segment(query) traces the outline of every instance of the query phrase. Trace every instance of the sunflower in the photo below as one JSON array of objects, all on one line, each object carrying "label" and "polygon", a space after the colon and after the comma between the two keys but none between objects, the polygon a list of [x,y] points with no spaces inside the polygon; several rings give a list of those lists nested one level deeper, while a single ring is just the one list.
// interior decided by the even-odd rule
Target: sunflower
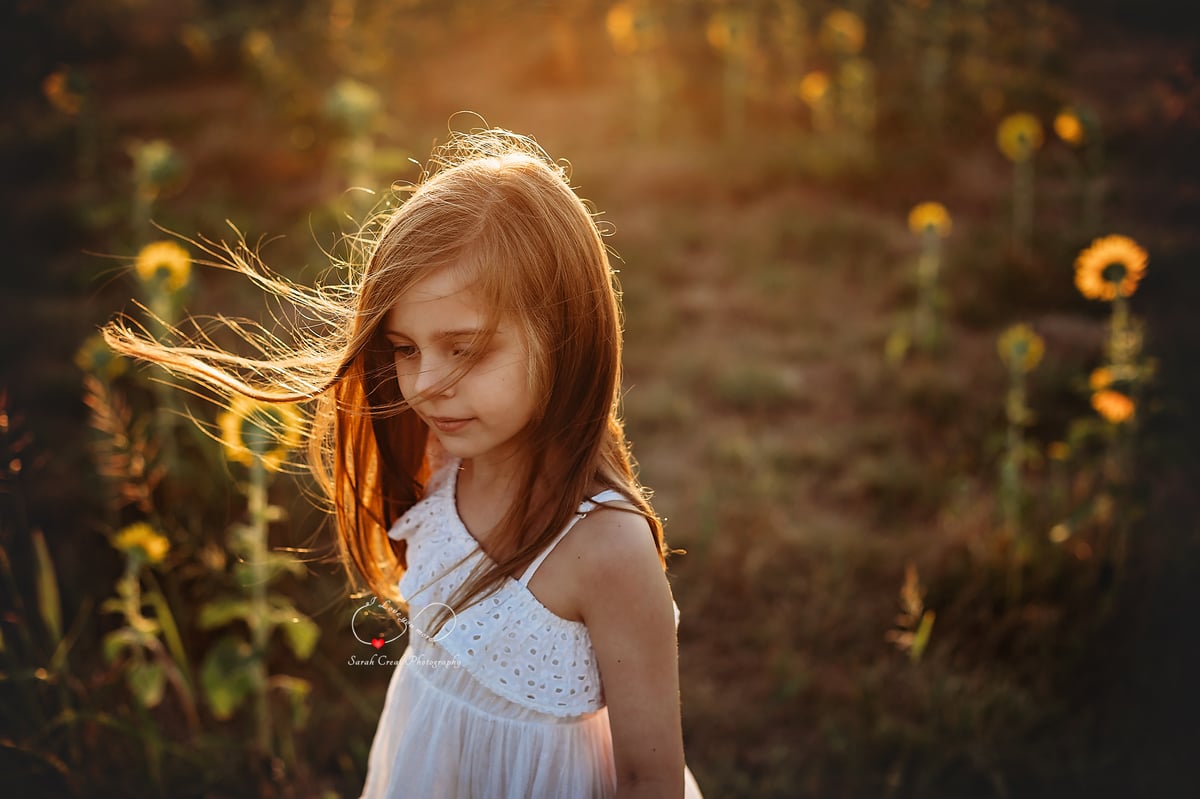
[{"label": "sunflower", "polygon": [[610,8],[605,18],[606,28],[609,36],[617,50],[623,54],[629,54],[636,51],[636,38],[634,28],[634,13],[629,3],[617,3]]},{"label": "sunflower", "polygon": [[220,439],[228,459],[251,467],[258,459],[268,471],[279,471],[289,451],[302,443],[302,414],[294,405],[262,402],[238,394],[232,400],[228,409],[219,415]]},{"label": "sunflower", "polygon": [[48,101],[58,110],[69,116],[76,116],[82,108],[83,98],[73,77],[66,69],[60,69],[45,77],[42,83],[43,92]]},{"label": "sunflower", "polygon": [[169,552],[170,544],[167,538],[155,530],[148,522],[136,522],[120,530],[112,539],[113,546],[119,550],[132,553],[136,550],[151,564],[161,562]]},{"label": "sunflower", "polygon": [[169,290],[174,291],[181,289],[187,284],[190,275],[191,261],[189,254],[183,247],[172,241],[158,241],[147,245],[140,251],[135,261],[134,268],[139,277],[144,283],[153,284],[161,280],[163,285]]},{"label": "sunflower", "polygon": [[1059,112],[1054,119],[1053,125],[1055,132],[1061,140],[1073,146],[1078,146],[1084,142],[1085,132],[1082,122],[1078,114],[1072,108],[1066,108]]},{"label": "sunflower", "polygon": [[1120,424],[1126,422],[1134,416],[1136,407],[1132,398],[1122,392],[1111,389],[1104,389],[1093,394],[1091,401],[1093,408],[1111,424]]},{"label": "sunflower", "polygon": [[997,129],[997,145],[1004,155],[1014,162],[1022,162],[1028,160],[1043,143],[1043,132],[1042,125],[1036,117],[1027,113],[1015,113],[1004,118]]},{"label": "sunflower", "polygon": [[920,235],[931,231],[941,238],[945,238],[951,233],[952,225],[950,215],[943,204],[935,202],[922,202],[912,208],[908,217],[908,223],[912,232]]},{"label": "sunflower", "polygon": [[1094,392],[1100,391],[1112,385],[1114,378],[1111,368],[1105,367],[1098,367],[1093,371],[1089,377],[1089,387]]},{"label": "sunflower", "polygon": [[254,63],[260,63],[274,59],[276,55],[275,46],[269,34],[259,29],[254,29],[247,32],[242,39],[241,48],[245,57]]},{"label": "sunflower", "polygon": [[657,43],[658,31],[653,19],[645,10],[629,2],[620,2],[610,8],[605,19],[606,29],[615,49],[621,54],[628,55],[649,50]]},{"label": "sunflower", "polygon": [[165,189],[180,182],[184,172],[184,162],[181,156],[169,143],[161,139],[145,141],[134,141],[128,145],[127,151],[133,164],[133,171],[138,192],[146,198],[153,200]]},{"label": "sunflower", "polygon": [[107,380],[111,380],[124,373],[127,367],[127,362],[125,358],[115,353],[104,341],[102,336],[98,332],[86,339],[76,353],[74,361],[81,371],[99,376]]},{"label": "sunflower", "polygon": [[212,59],[214,52],[212,37],[204,28],[194,24],[187,24],[181,30],[179,35],[180,41],[196,62],[207,62]]},{"label": "sunflower", "polygon": [[1071,447],[1067,442],[1061,441],[1054,441],[1047,448],[1047,455],[1051,460],[1063,462],[1069,459],[1071,452]]},{"label": "sunflower", "polygon": [[713,15],[706,29],[706,37],[710,45],[718,51],[734,55],[743,56],[753,50],[753,33],[746,15],[723,11]]},{"label": "sunflower", "polygon": [[1044,354],[1044,340],[1026,324],[1017,324],[1005,330],[998,339],[998,351],[1001,358],[1010,368],[1025,373],[1032,371],[1040,362]]},{"label": "sunflower", "polygon": [[820,41],[830,51],[846,55],[853,55],[861,52],[865,39],[865,27],[861,18],[855,13],[841,9],[833,11],[826,15],[822,22],[820,32]]},{"label": "sunflower", "polygon": [[1075,278],[1076,286],[1084,296],[1093,299],[1110,301],[1119,297],[1129,297],[1134,293],[1145,272],[1148,258],[1147,253],[1130,238],[1118,235],[1110,235],[1093,241],[1091,245],[1080,253],[1075,262]]},{"label": "sunflower", "polygon": [[798,93],[806,104],[814,106],[822,102],[828,93],[830,81],[826,73],[819,71],[813,71],[806,74],[801,80],[798,86]]}]

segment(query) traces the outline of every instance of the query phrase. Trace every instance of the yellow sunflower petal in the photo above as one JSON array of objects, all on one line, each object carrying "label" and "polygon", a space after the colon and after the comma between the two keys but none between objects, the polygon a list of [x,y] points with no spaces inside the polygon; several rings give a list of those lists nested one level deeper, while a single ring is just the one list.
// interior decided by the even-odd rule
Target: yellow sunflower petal
[{"label": "yellow sunflower petal", "polygon": [[660,28],[650,10],[642,4],[629,2],[619,2],[611,7],[605,16],[605,27],[615,50],[624,55],[628,55],[651,50],[660,42]]},{"label": "yellow sunflower petal", "polygon": [[1003,332],[997,341],[997,348],[1002,361],[1011,368],[1027,373],[1033,370],[1040,362],[1044,354],[1044,339],[1024,323],[1014,325]]},{"label": "yellow sunflower petal", "polygon": [[1004,155],[1014,162],[1027,161],[1042,145],[1044,137],[1041,122],[1031,114],[1022,112],[1009,115],[1002,120],[997,131],[997,145]]},{"label": "yellow sunflower petal", "polygon": [[58,110],[70,116],[78,114],[82,107],[83,96],[71,88],[70,74],[64,69],[60,69],[46,77],[42,83],[43,92],[48,101]]},{"label": "yellow sunflower petal", "polygon": [[747,14],[726,10],[715,13],[706,28],[706,37],[709,43],[715,50],[737,56],[743,56],[754,50],[753,32]]},{"label": "yellow sunflower petal", "polygon": [[865,27],[862,18],[850,11],[839,9],[828,13],[821,23],[820,41],[829,51],[849,55],[857,54],[861,51],[865,40]]},{"label": "yellow sunflower petal", "polygon": [[172,241],[158,241],[147,245],[141,249],[134,263],[134,269],[140,279],[147,284],[151,284],[161,279],[168,290],[177,291],[186,285],[190,276],[191,259],[186,249]]},{"label": "yellow sunflower petal", "polygon": [[952,223],[949,213],[943,204],[935,202],[923,202],[913,207],[908,218],[909,229],[919,235],[931,230],[940,237],[945,238],[951,233]]},{"label": "yellow sunflower petal", "polygon": [[1099,367],[1094,370],[1089,377],[1089,387],[1094,391],[1099,391],[1108,387],[1113,381],[1113,377],[1112,370],[1106,367]]},{"label": "yellow sunflower petal", "polygon": [[218,423],[221,433],[220,437],[226,456],[230,460],[248,466],[253,464],[253,455],[243,442],[241,429],[244,418],[244,413],[241,409],[240,397],[234,399],[229,410],[218,415]]},{"label": "yellow sunflower petal", "polygon": [[113,546],[119,550],[129,552],[140,550],[147,561],[151,563],[161,562],[169,552],[170,546],[169,540],[147,522],[136,522],[121,529],[112,539]]},{"label": "yellow sunflower petal", "polygon": [[1133,399],[1121,392],[1110,389],[1106,389],[1093,394],[1091,402],[1094,409],[1104,418],[1111,423],[1118,424],[1126,422],[1135,415],[1136,407]]},{"label": "yellow sunflower petal", "polygon": [[811,71],[802,78],[798,86],[798,93],[805,103],[811,106],[819,104],[826,96],[829,90],[830,82],[828,75],[821,71]]},{"label": "yellow sunflower petal", "polygon": [[295,405],[263,402],[239,395],[230,400],[229,409],[217,416],[221,442],[229,460],[251,467],[258,459],[268,471],[280,471],[289,451],[300,445],[303,439],[303,415]]},{"label": "yellow sunflower petal", "polygon": [[1081,145],[1085,138],[1085,130],[1078,114],[1071,108],[1061,110],[1056,116],[1053,123],[1054,130],[1061,140],[1073,146]]},{"label": "yellow sunflower petal", "polygon": [[1119,235],[1111,235],[1094,240],[1091,245],[1081,252],[1075,262],[1075,284],[1083,295],[1091,299],[1110,301],[1118,296],[1128,297],[1133,294],[1145,273],[1148,260],[1147,253],[1132,239]]}]

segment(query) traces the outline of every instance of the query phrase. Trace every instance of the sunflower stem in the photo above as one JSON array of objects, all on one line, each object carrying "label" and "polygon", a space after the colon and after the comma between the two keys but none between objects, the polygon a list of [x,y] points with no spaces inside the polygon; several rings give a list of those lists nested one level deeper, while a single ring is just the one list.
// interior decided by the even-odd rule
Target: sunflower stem
[{"label": "sunflower stem", "polygon": [[256,728],[256,746],[261,753],[269,755],[271,748],[271,722],[268,698],[267,651],[267,639],[269,635],[267,587],[268,580],[267,559],[268,506],[267,499],[268,474],[261,457],[255,457],[251,466],[247,497],[250,520],[249,553],[251,572],[250,597],[252,612],[251,631],[255,673],[254,680]]},{"label": "sunflower stem", "polygon": [[[152,383],[156,406],[154,418],[163,465],[169,470],[173,470],[177,462],[177,449],[174,430],[175,395],[169,374],[160,370],[160,375]],[[165,334],[170,327],[173,316],[173,302],[166,288],[160,284],[151,289],[150,306],[153,315],[161,321],[160,332]]]},{"label": "sunflower stem", "polygon": [[1029,249],[1032,234],[1034,214],[1034,171],[1032,153],[1026,157],[1016,160],[1014,164],[1013,208],[1013,229],[1014,245],[1018,250],[1025,251]]},{"label": "sunflower stem", "polygon": [[1112,316],[1110,324],[1109,359],[1115,374],[1123,376],[1130,365],[1128,347],[1123,345],[1122,340],[1129,331],[1129,322],[1128,303],[1125,297],[1118,292],[1112,303]]},{"label": "sunflower stem", "polygon": [[919,70],[924,116],[928,128],[939,140],[943,132],[943,123],[945,115],[945,80],[949,61],[948,30],[947,17],[943,10],[935,7],[927,9],[924,27],[926,31],[927,39],[922,55]]},{"label": "sunflower stem", "polygon": [[82,185],[89,188],[94,183],[97,172],[99,145],[97,115],[94,101],[90,87],[82,93],[80,110],[76,124],[77,144],[77,164],[79,177]]},{"label": "sunflower stem", "polygon": [[914,333],[919,346],[928,352],[934,350],[940,342],[941,334],[941,321],[938,314],[937,299],[940,264],[940,236],[932,227],[924,232],[922,238],[922,251],[918,260],[918,303],[915,316]]},{"label": "sunflower stem", "polygon": [[1010,603],[1014,604],[1019,601],[1022,590],[1022,577],[1027,543],[1025,539],[1021,518],[1022,492],[1021,470],[1025,445],[1023,431],[1027,413],[1024,369],[1015,361],[1010,367],[1010,385],[1006,402],[1007,425],[1005,454],[1001,466],[1001,484],[1000,497],[1003,529],[1012,548],[1009,555],[1008,596]]}]

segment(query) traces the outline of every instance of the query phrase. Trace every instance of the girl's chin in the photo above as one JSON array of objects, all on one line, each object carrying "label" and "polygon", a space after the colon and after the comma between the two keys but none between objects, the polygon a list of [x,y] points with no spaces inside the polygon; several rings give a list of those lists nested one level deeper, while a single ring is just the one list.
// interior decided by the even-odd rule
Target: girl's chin
[{"label": "girl's chin", "polygon": [[443,452],[452,457],[467,461],[481,458],[485,460],[498,462],[510,462],[515,458],[519,458],[520,451],[509,442],[498,446],[480,446],[480,443],[467,440],[460,436],[438,434],[434,431],[437,440]]},{"label": "girl's chin", "polygon": [[473,446],[458,436],[439,434],[434,433],[443,451],[451,456],[464,459],[468,459],[476,457],[481,454],[478,450],[478,446]]}]

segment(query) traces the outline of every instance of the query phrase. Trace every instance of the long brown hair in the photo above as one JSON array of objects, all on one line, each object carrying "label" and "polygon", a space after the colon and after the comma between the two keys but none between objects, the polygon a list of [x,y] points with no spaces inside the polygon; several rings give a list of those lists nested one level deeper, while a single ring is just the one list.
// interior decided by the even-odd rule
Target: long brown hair
[{"label": "long brown hair", "polygon": [[219,348],[204,334],[157,339],[125,316],[104,327],[105,340],[118,352],[151,361],[207,386],[274,402],[314,402],[308,462],[336,514],[339,552],[353,582],[357,572],[376,596],[399,600],[397,582],[407,566],[405,546],[386,537],[389,526],[423,496],[431,470],[428,432],[399,391],[391,347],[383,334],[388,313],[408,288],[434,271],[455,264],[472,264],[476,291],[495,315],[521,324],[531,351],[530,378],[541,403],[523,435],[529,453],[514,502],[489,538],[492,558],[472,575],[457,597],[460,609],[524,569],[568,521],[595,484],[618,490],[647,521],[665,569],[667,550],[661,525],[636,477],[620,418],[621,316],[614,273],[594,217],[570,187],[566,170],[529,138],[495,129],[454,135],[436,151],[410,197],[384,219],[363,247],[365,266],[349,265],[349,279],[308,289],[272,274],[245,245],[209,247],[219,266],[246,274],[269,295],[293,304],[316,323],[295,330],[287,343],[270,332],[218,317],[259,352],[259,357],[243,357]]}]

